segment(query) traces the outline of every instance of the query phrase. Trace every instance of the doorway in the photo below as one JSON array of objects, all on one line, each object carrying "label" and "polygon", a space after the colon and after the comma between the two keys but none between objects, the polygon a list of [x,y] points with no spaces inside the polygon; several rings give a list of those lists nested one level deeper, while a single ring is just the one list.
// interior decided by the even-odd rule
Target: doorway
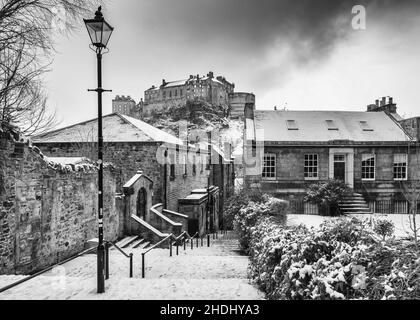
[{"label": "doorway", "polygon": [[340,180],[344,182],[346,182],[346,178],[345,180],[346,174],[346,164],[345,155],[343,154],[335,154],[334,157],[334,179]]},{"label": "doorway", "polygon": [[142,187],[138,192],[137,199],[137,216],[143,219],[144,220],[146,220],[147,202],[147,194],[146,189]]}]

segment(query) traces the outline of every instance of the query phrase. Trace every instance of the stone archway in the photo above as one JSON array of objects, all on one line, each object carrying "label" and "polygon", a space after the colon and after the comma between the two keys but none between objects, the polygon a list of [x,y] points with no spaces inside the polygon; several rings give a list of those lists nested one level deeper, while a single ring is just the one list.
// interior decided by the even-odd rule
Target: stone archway
[{"label": "stone archway", "polygon": [[136,215],[146,221],[147,205],[147,192],[145,188],[143,187],[139,189],[137,196]]}]

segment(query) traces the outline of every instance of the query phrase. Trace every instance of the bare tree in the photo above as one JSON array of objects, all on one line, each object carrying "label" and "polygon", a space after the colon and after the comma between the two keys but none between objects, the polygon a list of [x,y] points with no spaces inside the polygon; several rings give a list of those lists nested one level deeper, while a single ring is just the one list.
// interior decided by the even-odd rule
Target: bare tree
[{"label": "bare tree", "polygon": [[[76,141],[72,145],[76,156],[85,157],[92,160],[96,160],[98,156],[97,132],[97,126],[93,125],[89,127],[87,126],[78,130],[75,136]],[[104,154],[106,154],[107,148],[106,143],[103,147]]]},{"label": "bare tree", "polygon": [[15,125],[20,127],[23,133],[28,135],[39,134],[50,129],[56,124],[55,115],[47,112],[46,99],[47,95],[43,89],[42,75],[48,71],[54,49],[54,43],[53,39],[54,33],[59,32],[69,34],[79,25],[82,17],[91,15],[100,0],[0,0],[0,125],[6,123]]}]

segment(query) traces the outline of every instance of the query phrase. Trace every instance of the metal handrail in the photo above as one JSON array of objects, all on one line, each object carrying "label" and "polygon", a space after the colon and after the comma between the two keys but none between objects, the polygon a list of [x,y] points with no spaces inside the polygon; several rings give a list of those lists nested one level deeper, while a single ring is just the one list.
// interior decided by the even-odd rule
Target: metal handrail
[{"label": "metal handrail", "polygon": [[114,243],[110,241],[106,241],[107,243],[112,245],[113,246],[125,256],[128,258],[130,257],[130,255],[124,252],[119,246]]},{"label": "metal handrail", "polygon": [[[171,238],[176,240],[176,237],[171,233],[163,239],[149,248],[145,251],[141,253],[142,257],[142,278],[145,278],[145,255],[150,251],[154,249],[161,244],[169,240],[170,252],[170,256],[172,256],[172,244],[170,240]],[[177,255],[178,253],[178,245],[177,247]]]},{"label": "metal handrail", "polygon": [[[198,247],[198,239],[201,238],[201,246],[203,246],[203,237],[199,237],[199,232],[196,232],[192,237],[187,231],[183,231],[177,238],[174,234],[170,234],[149,248],[145,251],[141,253],[142,257],[142,278],[145,278],[145,255],[149,252],[157,247],[166,241],[170,240],[169,241],[170,256],[172,256],[172,248],[173,244],[176,244],[176,254],[179,255],[179,245],[180,239],[183,239],[184,250],[186,250],[186,242],[191,241],[191,249],[193,249],[193,241],[192,239],[196,238],[197,240],[196,247]],[[207,234],[207,246],[210,247],[210,234]],[[217,240],[217,232],[213,234],[213,239],[216,237]]]},{"label": "metal handrail", "polygon": [[109,279],[109,245],[113,246],[121,253],[126,257],[129,258],[129,277],[132,278],[133,276],[133,253],[128,254],[121,249],[118,245],[110,241],[105,241],[105,280]]},{"label": "metal handrail", "polygon": [[10,289],[20,284],[36,277],[50,270],[59,265],[63,264],[72,260],[80,256],[88,253],[97,249],[97,247],[92,247],[77,254],[58,263],[46,268],[31,275],[23,279],[17,281],[0,289],[0,293]]},{"label": "metal handrail", "polygon": [[146,254],[147,253],[161,244],[166,241],[170,238],[175,238],[175,237],[172,233],[168,235],[168,236],[161,240],[157,243],[152,246],[142,253],[142,254]]}]

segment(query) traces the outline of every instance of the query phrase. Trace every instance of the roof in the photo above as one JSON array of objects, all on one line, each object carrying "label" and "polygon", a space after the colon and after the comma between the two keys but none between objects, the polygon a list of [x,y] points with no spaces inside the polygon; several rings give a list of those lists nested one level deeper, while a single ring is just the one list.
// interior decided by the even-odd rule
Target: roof
[{"label": "roof", "polygon": [[[183,145],[182,141],[176,137],[152,126],[138,119],[117,113],[113,113],[102,117],[102,121],[104,142],[163,142]],[[97,142],[97,118],[91,120],[79,123],[63,128],[49,132],[43,134],[32,138],[33,142],[38,143],[60,143]]]},{"label": "roof", "polygon": [[[255,117],[256,129],[263,129],[264,141],[314,142],[325,142],[333,140],[348,140],[358,142],[399,142],[412,140],[397,122],[393,120],[384,112],[359,112],[337,111],[277,111],[255,110]],[[247,123],[247,134],[249,137],[249,123]]]}]

